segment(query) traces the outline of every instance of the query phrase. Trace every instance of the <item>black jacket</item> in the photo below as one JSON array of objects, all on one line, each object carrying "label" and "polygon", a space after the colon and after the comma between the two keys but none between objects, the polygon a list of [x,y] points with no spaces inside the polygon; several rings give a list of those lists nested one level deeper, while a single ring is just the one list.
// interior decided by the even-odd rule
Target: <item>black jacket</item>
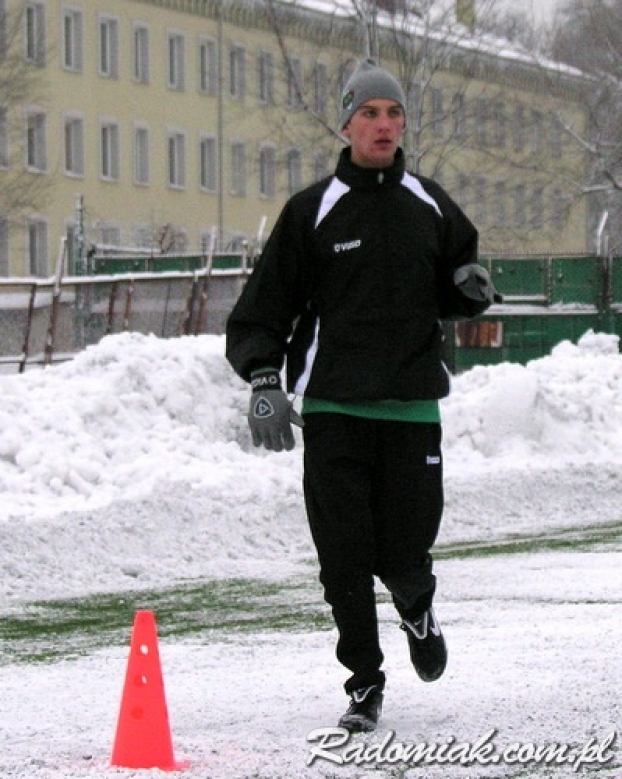
[{"label": "black jacket", "polygon": [[349,149],[342,151],[335,174],[293,196],[285,206],[259,260],[227,322],[227,357],[235,371],[248,382],[252,369],[270,366],[280,370],[287,356],[287,388],[289,392],[335,401],[437,399],[449,393],[449,378],[441,357],[442,332],[439,320],[473,317],[489,306],[466,298],[456,288],[451,277],[458,266],[477,261],[477,231],[461,210],[434,181],[405,172],[403,154],[399,150],[393,166],[383,170],[362,168],[351,163]]}]

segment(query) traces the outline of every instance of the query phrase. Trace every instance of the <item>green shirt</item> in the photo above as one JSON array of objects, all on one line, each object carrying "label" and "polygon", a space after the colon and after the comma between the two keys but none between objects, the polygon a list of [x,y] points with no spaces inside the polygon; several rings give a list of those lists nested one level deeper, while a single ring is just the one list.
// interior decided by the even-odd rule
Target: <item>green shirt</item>
[{"label": "green shirt", "polygon": [[302,405],[302,414],[317,413],[338,413],[361,417],[391,421],[400,421],[424,423],[440,423],[440,412],[438,400],[419,400],[409,401],[387,400],[352,402],[338,402],[314,399],[305,396]]}]

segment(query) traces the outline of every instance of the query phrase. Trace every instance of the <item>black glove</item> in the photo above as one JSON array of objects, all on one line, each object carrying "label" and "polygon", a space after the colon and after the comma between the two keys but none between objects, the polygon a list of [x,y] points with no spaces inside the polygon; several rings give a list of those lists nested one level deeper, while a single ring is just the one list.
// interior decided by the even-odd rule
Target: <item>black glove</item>
[{"label": "black glove", "polygon": [[295,443],[291,423],[301,426],[305,425],[302,419],[294,410],[291,403],[281,387],[279,373],[273,368],[254,371],[251,375],[251,384],[253,391],[251,397],[248,418],[254,447],[264,446],[268,450],[279,452],[285,449],[289,451],[294,448]]},{"label": "black glove", "polygon": [[473,300],[480,301],[487,301],[490,303],[501,303],[504,299],[495,289],[488,272],[484,267],[476,263],[471,263],[459,267],[455,272],[453,278],[454,283],[465,296]]}]

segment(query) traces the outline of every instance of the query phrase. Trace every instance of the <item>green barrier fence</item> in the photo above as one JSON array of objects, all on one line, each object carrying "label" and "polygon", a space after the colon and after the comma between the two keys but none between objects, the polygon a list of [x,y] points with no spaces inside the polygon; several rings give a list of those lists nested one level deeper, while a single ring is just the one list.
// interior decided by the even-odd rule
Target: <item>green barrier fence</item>
[{"label": "green barrier fence", "polygon": [[[110,275],[154,272],[158,273],[169,272],[190,272],[206,268],[208,261],[207,255],[175,255],[141,256],[112,255],[108,256],[97,256],[90,259],[90,275]],[[245,269],[246,255],[242,253],[227,253],[225,254],[215,254],[211,260],[213,270]]]},{"label": "green barrier fence", "polygon": [[489,268],[496,287],[504,296],[504,304],[491,307],[487,313],[473,321],[454,323],[446,327],[448,365],[455,373],[478,365],[491,365],[507,361],[524,363],[548,354],[554,346],[564,340],[577,341],[588,329],[622,336],[622,257],[603,258],[593,255],[571,256],[544,255],[523,257],[484,257],[481,262]]},{"label": "green barrier fence", "polygon": [[[445,324],[447,364],[453,372],[458,372],[479,364],[495,364],[506,361],[525,363],[548,354],[557,343],[564,340],[576,341],[589,329],[622,335],[622,257],[601,258],[594,255],[543,255],[521,256],[483,256],[480,261],[488,267],[496,287],[504,296],[504,304],[494,306],[484,315],[471,322]],[[207,267],[206,255],[123,256],[113,255],[90,258],[90,272],[95,275],[194,271]],[[245,253],[216,253],[211,258],[213,270],[247,273],[250,269]]]}]

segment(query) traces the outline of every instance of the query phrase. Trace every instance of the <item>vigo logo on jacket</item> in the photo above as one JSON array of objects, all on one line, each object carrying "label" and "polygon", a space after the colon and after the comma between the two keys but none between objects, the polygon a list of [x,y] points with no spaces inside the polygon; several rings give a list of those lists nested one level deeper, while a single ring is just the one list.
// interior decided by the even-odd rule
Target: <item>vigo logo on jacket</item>
[{"label": "vigo logo on jacket", "polygon": [[333,246],[333,250],[335,254],[342,252],[350,251],[356,249],[360,248],[362,244],[362,239],[357,239],[346,242],[340,243],[335,243]]}]

